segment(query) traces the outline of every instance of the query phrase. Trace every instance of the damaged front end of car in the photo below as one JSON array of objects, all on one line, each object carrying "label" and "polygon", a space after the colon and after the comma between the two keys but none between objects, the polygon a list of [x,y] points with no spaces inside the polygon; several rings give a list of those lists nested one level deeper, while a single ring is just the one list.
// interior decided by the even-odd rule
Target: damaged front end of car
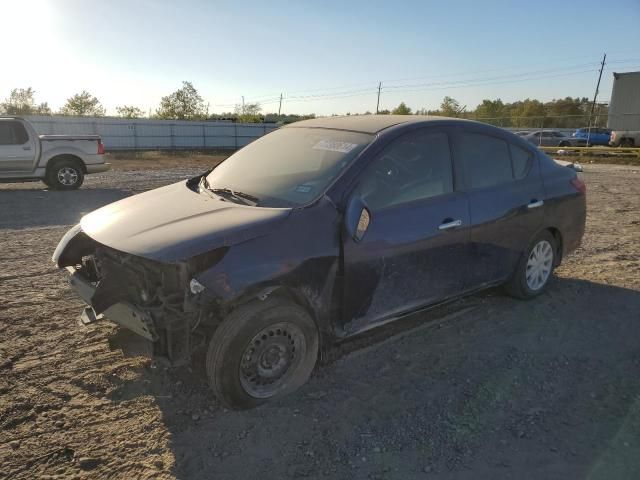
[{"label": "damaged front end of car", "polygon": [[227,248],[223,247],[204,253],[183,261],[163,262],[123,252],[99,243],[90,237],[77,225],[64,236],[54,254],[53,260],[59,268],[65,268],[70,274],[69,283],[87,305],[81,315],[81,323],[88,324],[103,319],[108,319],[152,342],[154,357],[167,359],[172,366],[188,363],[194,350],[205,344],[209,331],[215,327],[219,317],[216,304],[202,295],[204,288],[193,276],[214,265],[225,255]]}]

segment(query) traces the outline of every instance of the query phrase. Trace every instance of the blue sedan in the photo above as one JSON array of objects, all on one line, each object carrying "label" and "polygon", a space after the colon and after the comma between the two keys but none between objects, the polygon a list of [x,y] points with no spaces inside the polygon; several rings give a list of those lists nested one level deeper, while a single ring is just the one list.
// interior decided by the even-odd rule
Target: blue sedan
[{"label": "blue sedan", "polygon": [[581,128],[577,129],[572,136],[576,138],[588,140],[588,146],[595,145],[604,145],[608,147],[611,135],[611,130],[606,128],[592,127],[590,133],[588,128]]},{"label": "blue sedan", "polygon": [[231,408],[249,408],[297,389],[308,379],[318,359],[341,340],[421,310],[499,284],[515,297],[528,300],[542,293],[562,259],[579,245],[585,226],[585,186],[572,169],[562,166],[524,139],[499,128],[465,120],[405,115],[369,115],[313,119],[282,127],[245,147],[211,170],[197,177],[121,200],[89,214],[62,239],[53,257],[58,266],[68,270],[72,287],[86,303],[85,324],[105,317],[154,342],[154,353],[176,364],[190,361],[192,352],[207,345],[206,370],[211,389]]}]

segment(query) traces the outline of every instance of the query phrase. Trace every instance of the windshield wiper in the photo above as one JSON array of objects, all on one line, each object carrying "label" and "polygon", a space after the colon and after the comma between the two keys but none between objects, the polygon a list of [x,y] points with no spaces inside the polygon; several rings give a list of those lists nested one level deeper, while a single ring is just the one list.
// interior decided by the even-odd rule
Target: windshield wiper
[{"label": "windshield wiper", "polygon": [[211,188],[207,187],[210,191],[221,196],[228,198],[234,199],[244,204],[253,206],[257,205],[259,199],[252,195],[243,192],[235,191],[229,188]]}]

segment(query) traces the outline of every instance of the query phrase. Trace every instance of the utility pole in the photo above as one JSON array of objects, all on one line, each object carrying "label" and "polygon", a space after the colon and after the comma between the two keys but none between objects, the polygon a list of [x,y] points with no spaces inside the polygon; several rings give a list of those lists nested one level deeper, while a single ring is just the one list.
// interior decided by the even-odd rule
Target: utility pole
[{"label": "utility pole", "polygon": [[245,112],[245,98],[246,97],[242,96],[242,113],[244,116]]},{"label": "utility pole", "polygon": [[281,92],[280,97],[279,104],[278,115],[279,117],[281,113],[281,108],[283,96]]},{"label": "utility pole", "polygon": [[376,114],[380,113],[379,112],[379,106],[380,100],[381,88],[382,82],[379,82],[377,98]]},{"label": "utility pole", "polygon": [[590,111],[589,120],[587,140],[587,146],[589,145],[591,129],[592,118],[596,104],[597,96],[599,92],[599,87],[601,80],[602,75],[606,60],[606,53],[605,53],[602,60],[596,87],[593,100]]}]

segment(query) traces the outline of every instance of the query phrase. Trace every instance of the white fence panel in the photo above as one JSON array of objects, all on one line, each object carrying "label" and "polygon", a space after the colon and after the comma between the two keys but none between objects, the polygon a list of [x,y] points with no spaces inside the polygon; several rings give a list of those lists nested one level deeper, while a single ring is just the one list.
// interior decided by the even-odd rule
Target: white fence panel
[{"label": "white fence panel", "polygon": [[237,124],[226,121],[198,122],[184,121],[80,117],[49,116],[29,116],[28,119],[39,134],[65,134],[69,135],[96,134],[100,135],[107,150],[191,149],[236,149],[244,146],[263,135],[278,128],[276,124]]}]

